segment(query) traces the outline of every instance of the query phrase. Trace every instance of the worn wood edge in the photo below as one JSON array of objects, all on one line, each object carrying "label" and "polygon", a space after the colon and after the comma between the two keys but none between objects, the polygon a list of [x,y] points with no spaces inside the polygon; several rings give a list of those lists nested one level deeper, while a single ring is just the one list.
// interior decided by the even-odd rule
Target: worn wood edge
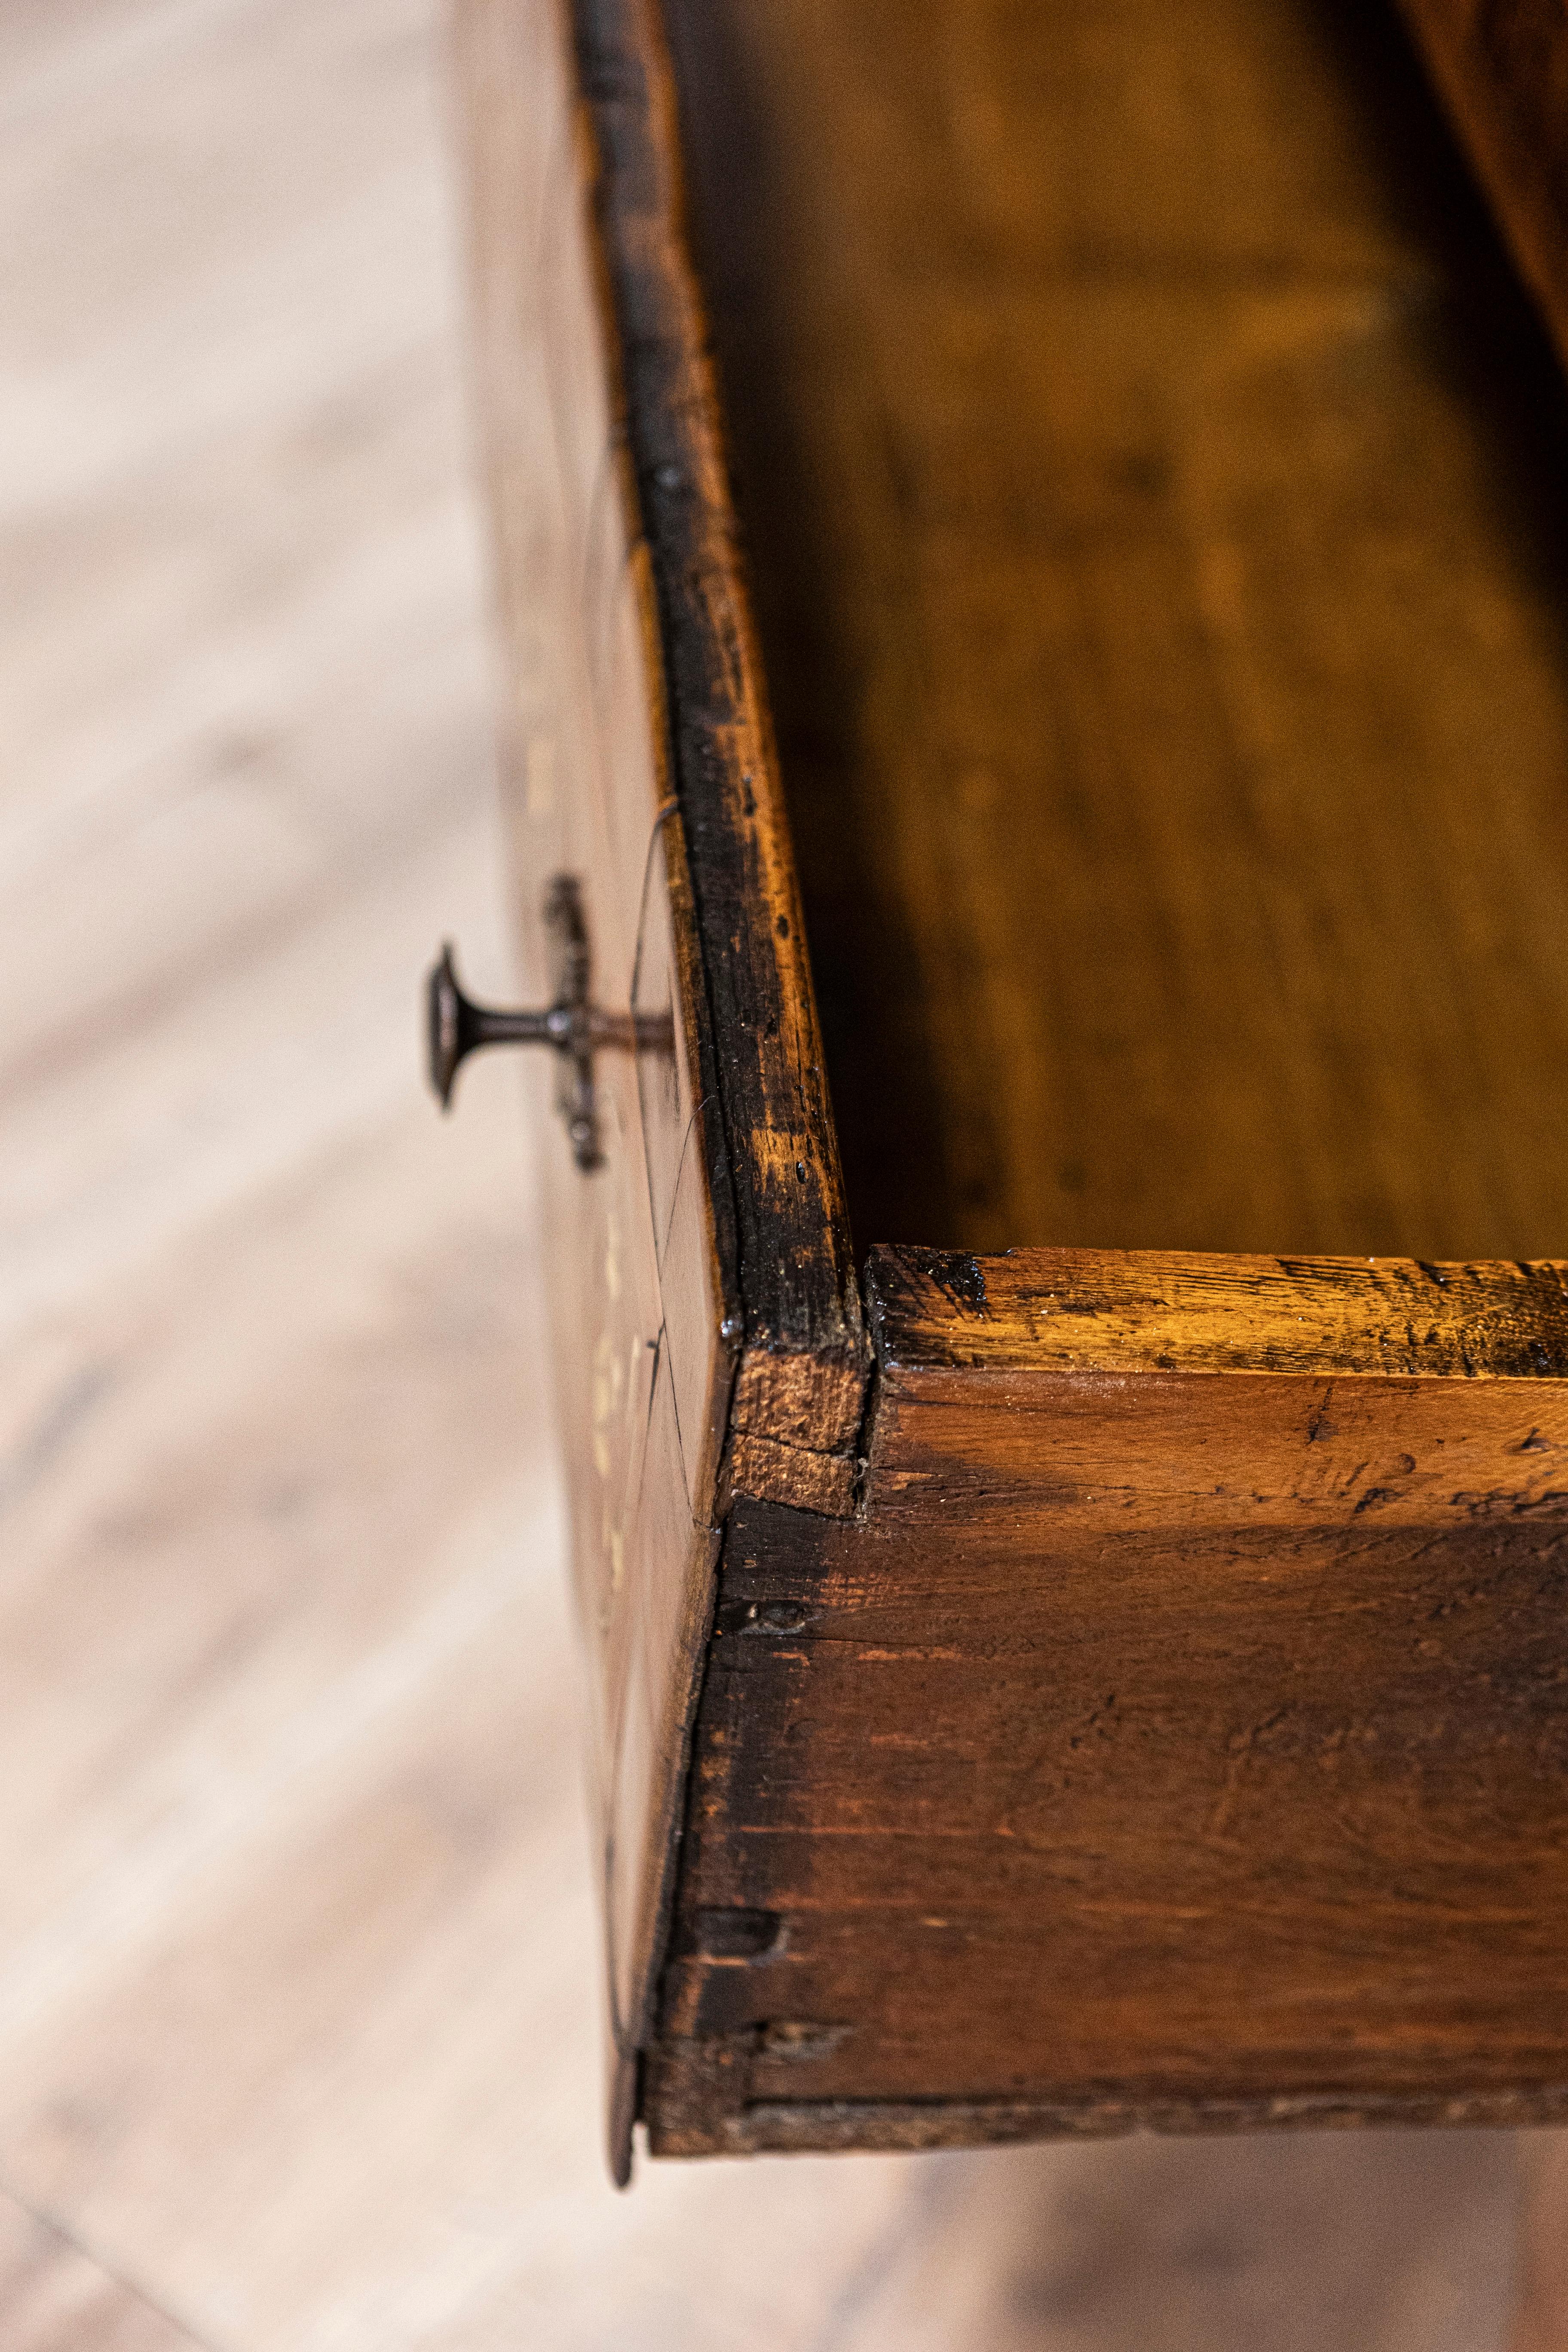
[{"label": "worn wood edge", "polygon": [[900,1246],[873,1248],[866,1267],[868,1324],[882,1372],[942,1368],[1058,1375],[1074,1372],[1250,1374],[1540,1381],[1568,1379],[1568,1263],[1492,1261],[1445,1264],[1400,1259],[1301,1258],[1029,1249],[992,1256]]},{"label": "worn wood edge", "polygon": [[1481,0],[1396,0],[1396,5],[1522,276],[1552,336],[1560,359],[1568,366],[1568,120],[1553,120],[1552,101],[1568,68],[1568,20],[1556,6],[1530,5],[1506,12]]},{"label": "worn wood edge", "polygon": [[705,1026],[718,1045],[714,1066],[727,1167],[711,1171],[733,1217],[736,1278],[748,1342],[847,1368],[863,1381],[868,1360],[801,908],[757,639],[739,547],[703,306],[687,235],[675,86],[663,30],[651,0],[573,0],[578,84],[595,156],[595,210],[631,473],[652,562],[675,786],[684,822],[701,956]]},{"label": "worn wood edge", "polygon": [[737,1429],[768,1434],[781,1444],[821,1454],[847,1453],[857,1436],[863,1407],[863,1383],[857,1364],[829,1362],[749,1347],[742,1357],[736,1385],[733,1416]]},{"label": "worn wood edge", "polygon": [[859,1365],[752,1348],[742,1354],[735,1383],[725,1506],[739,1494],[840,1518],[854,1515],[859,1460],[858,1449],[866,1410],[866,1383]]},{"label": "worn wood edge", "polygon": [[1257,2098],[1150,2099],[1113,2097],[1084,2101],[949,2102],[755,2102],[706,2124],[685,2113],[668,2120],[657,2107],[648,2127],[649,2154],[660,2158],[862,2151],[904,2152],[1072,2139],[1110,2138],[1140,2133],[1180,2137],[1301,2129],[1422,2128],[1503,2128],[1558,2125],[1568,2119],[1568,2084],[1517,2092],[1487,2092],[1435,2098],[1410,2095],[1319,2094]]}]

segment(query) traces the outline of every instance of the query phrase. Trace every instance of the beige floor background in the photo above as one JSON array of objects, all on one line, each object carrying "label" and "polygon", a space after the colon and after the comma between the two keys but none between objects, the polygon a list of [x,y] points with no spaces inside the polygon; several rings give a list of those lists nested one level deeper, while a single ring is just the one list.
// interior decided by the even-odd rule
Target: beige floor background
[{"label": "beige floor background", "polygon": [[[550,1440],[523,1073],[499,1057],[466,1076],[460,1118],[443,1125],[420,1091],[413,1011],[417,975],[447,931],[479,992],[509,987],[490,756],[483,549],[461,368],[461,238],[438,0],[5,0],[0,19],[0,2352],[621,2351],[962,2352],[1502,2352],[1517,2289],[1521,2153],[1506,2136],[1357,2136],[642,2169],[624,2199],[601,2172],[595,1937],[575,1758],[574,1675]],[[1544,2199],[1534,2208],[1538,2274],[1563,2256]],[[1532,2136],[1522,2170],[1564,2169],[1564,2140]]]}]

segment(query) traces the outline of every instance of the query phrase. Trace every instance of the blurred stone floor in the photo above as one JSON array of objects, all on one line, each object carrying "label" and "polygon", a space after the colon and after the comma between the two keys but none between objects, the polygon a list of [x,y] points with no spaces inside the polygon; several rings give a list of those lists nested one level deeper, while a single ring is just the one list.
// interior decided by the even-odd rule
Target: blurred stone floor
[{"label": "blurred stone floor", "polygon": [[[623,2199],[601,2171],[595,1931],[576,1763],[574,1683],[531,1199],[528,1092],[547,1081],[500,1058],[466,1076],[461,1118],[442,1124],[420,1090],[414,1011],[418,975],[448,932],[479,993],[510,985],[492,789],[483,547],[462,375],[461,227],[437,0],[6,0],[0,17],[0,2352],[1500,2352],[1568,2344],[1544,2318],[1516,2324],[1521,2152],[1506,2136],[1342,2136],[641,2168]],[[1564,2171],[1564,2141],[1533,2136],[1521,2172]],[[1537,2201],[1537,2274],[1561,2252]]]}]

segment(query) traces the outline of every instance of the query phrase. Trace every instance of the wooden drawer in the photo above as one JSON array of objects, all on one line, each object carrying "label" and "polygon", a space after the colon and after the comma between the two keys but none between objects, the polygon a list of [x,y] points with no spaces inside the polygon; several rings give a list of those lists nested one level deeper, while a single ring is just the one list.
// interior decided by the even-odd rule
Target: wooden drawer
[{"label": "wooden drawer", "polygon": [[[1568,2109],[1568,594],[1567,424],[1559,373],[1394,20],[1331,0],[1213,0],[1178,17],[1149,0],[465,0],[460,42],[475,166],[479,338],[506,640],[506,768],[526,956],[547,990],[543,899],[558,874],[580,888],[597,1001],[637,1049],[595,1052],[596,1164],[576,1166],[538,1072],[577,1591],[589,1656],[613,2049],[612,2158],[624,2179],[637,2116],[660,2154],[934,2143],[1326,2119],[1511,2120]],[[1411,12],[1549,316],[1563,294],[1555,16],[1429,3]]]}]

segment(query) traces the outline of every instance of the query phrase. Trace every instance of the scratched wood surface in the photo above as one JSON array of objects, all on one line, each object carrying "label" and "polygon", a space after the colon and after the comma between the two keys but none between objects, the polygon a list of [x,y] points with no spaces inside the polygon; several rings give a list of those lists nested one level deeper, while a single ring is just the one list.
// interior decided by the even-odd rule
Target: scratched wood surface
[{"label": "scratched wood surface", "polygon": [[[630,2199],[608,2189],[599,2151],[598,1937],[577,1761],[581,1725],[550,1411],[541,1379],[543,1287],[520,1098],[544,1077],[478,1065],[449,1129],[420,1097],[414,1064],[414,981],[443,929],[458,936],[476,990],[510,987],[476,508],[457,379],[459,295],[442,29],[426,0],[14,0],[0,16],[1,356],[0,556],[6,584],[1,948],[5,1006],[0,1758],[0,2337],[9,2352],[509,2352],[521,2342],[694,2352],[1046,2352],[1165,2344],[1199,2352],[1501,2352],[1514,2283],[1515,2142],[1500,2134],[1002,2152],[985,2157],[644,2168]],[[1532,2242],[1542,2279],[1558,2271],[1548,2214]],[[1565,2340],[1542,2318],[1529,2352]]]},{"label": "scratched wood surface", "polygon": [[687,1855],[648,2107],[656,2146],[937,2145],[1037,2132],[1390,2116],[1444,2121],[1568,2116],[1568,1856],[1561,1832],[1568,1696],[1561,1634],[1568,1399],[1561,1359],[1565,1269],[1027,1251],[991,1259],[903,1248],[871,1252],[866,1290],[879,1365],[862,1516],[849,1526],[749,1502],[731,1514],[699,1728]]},{"label": "scratched wood surface", "polygon": [[[1555,365],[1391,11],[1349,0],[1079,0],[1048,9],[977,0],[671,0],[703,251],[857,1241],[1549,1256],[1568,1234],[1568,850],[1559,790],[1568,748],[1568,405]],[[1559,10],[1483,10],[1520,29]]]}]

